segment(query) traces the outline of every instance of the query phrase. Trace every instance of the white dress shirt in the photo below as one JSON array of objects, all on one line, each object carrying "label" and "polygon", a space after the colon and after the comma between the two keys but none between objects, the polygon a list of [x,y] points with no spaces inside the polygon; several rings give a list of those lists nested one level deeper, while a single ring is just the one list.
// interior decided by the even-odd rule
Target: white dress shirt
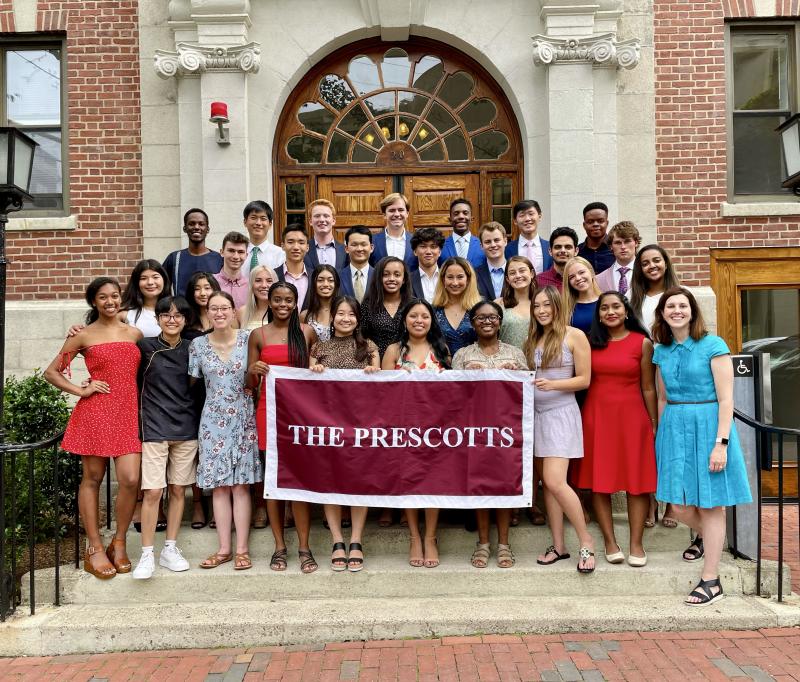
[{"label": "white dress shirt", "polygon": [[425,300],[432,303],[439,278],[439,268],[437,267],[431,277],[426,274],[422,268],[419,269],[420,279]]},{"label": "white dress shirt", "polygon": [[405,229],[399,237],[394,237],[389,234],[388,231],[385,231],[387,255],[395,257],[401,260],[405,260],[406,244],[406,233]]},{"label": "white dress shirt", "polygon": [[[525,257],[528,257],[534,267],[535,272],[539,273],[543,271],[543,257],[540,238],[539,240],[538,236],[532,240],[528,240],[522,237],[519,238],[518,247],[518,255]],[[530,255],[526,245],[530,245]]]},{"label": "white dress shirt", "polygon": [[[259,245],[258,263],[274,270],[285,263],[285,252],[279,247],[267,240],[266,240]],[[249,243],[247,249],[247,255],[241,269],[242,275],[246,278],[249,276],[252,254],[255,245]]]},{"label": "white dress shirt", "polygon": [[335,242],[332,240],[325,245],[314,242],[314,246],[319,264],[326,264],[335,267],[336,261],[336,253]]}]

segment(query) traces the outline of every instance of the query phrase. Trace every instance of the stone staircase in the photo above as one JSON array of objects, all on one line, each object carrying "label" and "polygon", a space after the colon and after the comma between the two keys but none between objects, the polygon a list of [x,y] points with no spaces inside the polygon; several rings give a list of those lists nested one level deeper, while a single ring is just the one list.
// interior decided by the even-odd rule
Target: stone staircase
[{"label": "stone staircase", "polygon": [[[177,575],[159,567],[150,581],[137,581],[123,574],[106,583],[70,566],[61,570],[61,607],[53,607],[53,570],[36,572],[37,613],[31,618],[24,604],[7,624],[0,626],[0,655],[44,655],[125,650],[228,647],[488,633],[533,632],[537,633],[696,629],[742,629],[800,624],[800,607],[791,599],[785,605],[751,595],[755,592],[755,564],[725,556],[720,570],[727,598],[705,609],[688,608],[681,601],[699,577],[699,566],[683,562],[679,555],[688,543],[688,530],[657,527],[646,532],[649,565],[640,569],[606,563],[600,550],[594,575],[581,575],[576,571],[577,539],[568,525],[566,539],[574,558],[546,567],[536,565],[536,557],[549,543],[549,531],[524,522],[510,533],[518,564],[512,569],[497,569],[493,556],[487,569],[474,569],[468,562],[477,536],[457,526],[442,524],[439,534],[441,565],[436,569],[412,568],[407,564],[407,528],[381,528],[370,520],[365,537],[366,568],[359,574],[333,573],[329,568],[330,535],[316,519],[310,541],[321,569],[312,575],[300,574],[294,530],[287,530],[290,565],[284,574],[268,570],[273,544],[270,529],[252,531],[250,546],[254,567],[248,571],[234,571],[232,562],[210,571],[196,568],[201,560],[216,549],[216,532],[183,528],[178,542],[193,569]],[[776,592],[776,565],[765,563],[761,584],[769,592]],[[627,551],[628,537],[626,519],[616,518],[619,543]],[[140,535],[129,534],[129,552],[134,562],[138,558]],[[590,524],[598,548],[603,548],[598,527]],[[789,570],[784,571],[785,595],[790,592]]]}]

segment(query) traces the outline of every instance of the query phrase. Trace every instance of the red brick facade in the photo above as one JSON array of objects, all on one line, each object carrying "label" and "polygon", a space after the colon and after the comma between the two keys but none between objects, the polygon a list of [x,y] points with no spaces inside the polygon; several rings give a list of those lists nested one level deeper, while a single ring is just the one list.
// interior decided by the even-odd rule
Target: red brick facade
[{"label": "red brick facade", "polygon": [[[688,285],[709,284],[709,247],[795,246],[800,244],[800,216],[721,218],[721,204],[727,200],[725,44],[724,39],[725,18],[756,16],[752,0],[728,0],[724,2],[681,2],[657,0],[654,4],[654,33],[658,241],[674,256],[682,278]],[[776,15],[797,17],[799,0],[776,0]]]},{"label": "red brick facade", "polygon": [[[69,164],[69,212],[77,216],[78,230],[10,232],[8,242],[9,276],[9,299],[76,298],[82,296],[87,281],[96,275],[107,274],[125,279],[142,252],[142,192],[138,2],[134,0],[39,0],[37,10],[37,31],[66,33]],[[10,7],[11,2],[0,2],[0,23]]]}]

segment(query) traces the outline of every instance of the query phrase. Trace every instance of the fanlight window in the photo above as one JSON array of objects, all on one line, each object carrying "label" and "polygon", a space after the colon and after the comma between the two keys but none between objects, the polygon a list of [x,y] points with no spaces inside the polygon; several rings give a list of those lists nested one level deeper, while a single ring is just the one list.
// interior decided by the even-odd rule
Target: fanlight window
[{"label": "fanlight window", "polygon": [[364,54],[350,60],[346,75],[326,74],[319,80],[316,99],[299,105],[296,115],[303,132],[289,139],[286,149],[289,156],[300,164],[374,164],[382,148],[389,143],[405,143],[414,149],[421,162],[495,161],[501,158],[509,149],[509,137],[497,128],[498,108],[494,101],[477,94],[474,77],[463,71],[448,74],[440,57],[425,55],[414,63],[401,48],[390,48],[378,63]]}]

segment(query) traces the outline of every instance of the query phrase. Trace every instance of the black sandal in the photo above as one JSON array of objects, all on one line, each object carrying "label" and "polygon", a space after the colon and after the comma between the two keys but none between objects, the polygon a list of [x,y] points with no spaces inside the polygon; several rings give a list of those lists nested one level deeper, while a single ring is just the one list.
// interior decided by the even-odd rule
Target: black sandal
[{"label": "black sandal", "polygon": [[[724,595],[719,576],[711,580],[700,580],[698,584],[692,591],[689,596],[697,596],[700,600],[696,602],[685,600],[685,604],[692,607],[701,607],[710,605],[724,597]],[[714,587],[718,587],[719,591],[715,594],[710,591]]]},{"label": "black sandal", "polygon": [[270,560],[270,569],[277,572],[281,572],[286,570],[288,565],[287,558],[288,557],[287,548],[283,548],[274,552]]},{"label": "black sandal", "polygon": [[595,556],[594,552],[593,552],[586,547],[581,547],[579,551],[579,562],[577,566],[577,571],[584,574],[588,574],[594,572],[595,567],[587,568],[581,564],[585,563],[588,559]]},{"label": "black sandal", "polygon": [[[331,557],[331,569],[336,572],[341,572],[347,570],[349,561],[347,556],[341,557]],[[346,547],[344,542],[337,542],[333,544],[332,553],[338,551],[346,551]]]},{"label": "black sandal", "polygon": [[551,565],[561,560],[570,559],[570,554],[568,553],[560,554],[556,551],[555,546],[552,545],[547,548],[545,552],[545,556],[552,553],[557,557],[549,561],[544,561],[537,559],[537,564],[542,565]]},{"label": "black sandal", "polygon": [[691,563],[699,560],[704,557],[704,549],[702,536],[696,536],[690,545],[683,553],[683,560]]},{"label": "black sandal", "polygon": [[[364,561],[363,556],[362,558],[349,556],[347,560],[347,567],[350,572],[358,572],[363,569]],[[351,542],[349,546],[349,553],[354,550],[363,552],[362,543],[353,543]]]},{"label": "black sandal", "polygon": [[298,554],[300,561],[300,568],[302,573],[307,574],[313,573],[318,569],[318,565],[313,556],[313,555],[309,548],[308,550],[299,550]]}]

